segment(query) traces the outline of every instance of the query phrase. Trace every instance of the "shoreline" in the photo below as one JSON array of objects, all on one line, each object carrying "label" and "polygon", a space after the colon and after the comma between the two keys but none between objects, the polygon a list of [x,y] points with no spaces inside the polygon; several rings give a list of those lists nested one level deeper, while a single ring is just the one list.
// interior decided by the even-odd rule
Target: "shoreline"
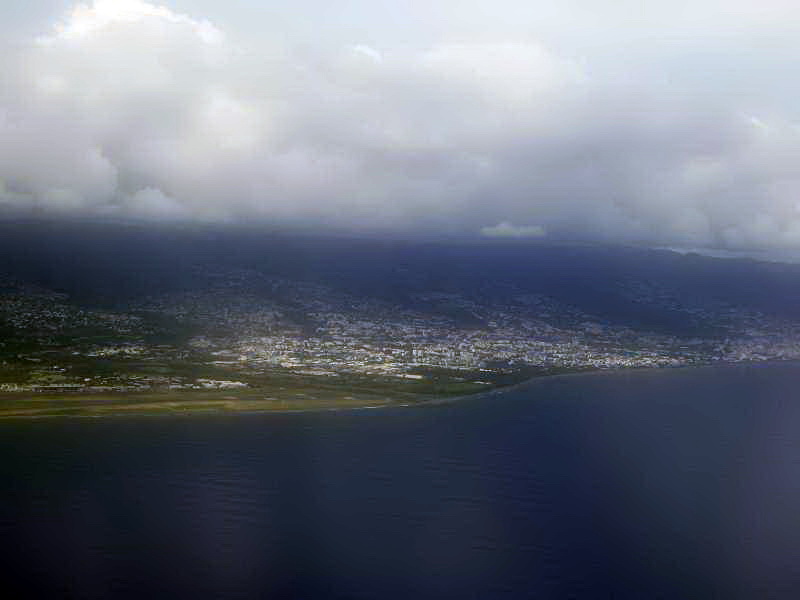
[{"label": "shoreline", "polygon": [[[191,408],[187,410],[149,411],[143,406],[141,411],[130,409],[112,410],[104,414],[0,414],[0,423],[62,419],[83,419],[87,420],[137,418],[176,418],[243,417],[258,415],[283,415],[356,411],[438,406],[452,404],[469,400],[485,399],[528,387],[547,381],[570,378],[604,375],[615,376],[704,369],[721,367],[728,368],[753,368],[761,366],[800,365],[800,360],[796,359],[774,360],[756,361],[719,362],[700,364],[659,367],[627,367],[611,369],[596,368],[564,373],[547,373],[533,376],[520,382],[466,394],[438,397],[413,401],[389,401],[380,404],[346,405],[337,406],[335,401],[330,402],[330,407],[325,405],[303,408],[268,407],[260,409],[227,410],[223,408]],[[190,404],[195,400],[188,400],[186,404]]]}]

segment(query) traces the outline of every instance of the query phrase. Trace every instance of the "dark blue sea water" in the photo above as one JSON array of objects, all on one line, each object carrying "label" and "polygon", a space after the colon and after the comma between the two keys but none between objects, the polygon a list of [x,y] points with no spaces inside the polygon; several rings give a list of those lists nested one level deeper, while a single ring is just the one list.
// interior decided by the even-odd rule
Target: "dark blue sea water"
[{"label": "dark blue sea water", "polygon": [[0,525],[2,586],[16,597],[363,598],[798,598],[800,587],[800,365],[783,364],[601,374],[542,379],[510,391],[435,406],[328,413],[219,417],[52,420],[0,424]]}]

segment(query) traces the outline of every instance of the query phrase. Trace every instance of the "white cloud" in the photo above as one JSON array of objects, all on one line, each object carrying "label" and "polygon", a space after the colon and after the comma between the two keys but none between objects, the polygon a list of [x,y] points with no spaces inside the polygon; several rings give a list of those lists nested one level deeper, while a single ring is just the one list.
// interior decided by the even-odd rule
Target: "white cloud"
[{"label": "white cloud", "polygon": [[376,5],[356,2],[334,14],[329,7],[306,2],[273,8],[267,17],[238,16],[239,27],[252,26],[259,36],[240,36],[203,18],[205,12],[235,24],[238,11],[257,10],[208,2],[200,16],[141,0],[99,0],[77,6],[45,34],[26,46],[7,45],[0,54],[0,204],[3,210],[56,214],[116,214],[155,219],[243,220],[427,233],[570,237],[682,246],[800,247],[800,85],[791,77],[792,58],[800,51],[793,3],[765,1],[758,16],[746,2],[729,9],[711,0],[681,4],[681,10],[656,2],[636,15],[611,4],[599,11],[595,4],[576,0],[559,4],[500,0],[492,5],[474,0],[398,9],[387,0]]},{"label": "white cloud", "polygon": [[223,34],[207,20],[197,21],[183,14],[177,14],[165,7],[150,4],[141,0],[95,0],[91,5],[79,4],[74,7],[65,21],[57,24],[53,34],[40,37],[38,41],[42,44],[53,44],[60,40],[78,40],[102,33],[120,25],[138,23],[149,19],[175,25],[187,26],[192,29],[203,42],[210,44],[222,43]]},{"label": "white cloud", "polygon": [[125,199],[119,211],[114,211],[110,214],[118,213],[124,216],[131,216],[144,219],[161,221],[168,220],[183,220],[190,216],[186,208],[173,198],[168,196],[158,189],[152,188],[146,188],[136,191]]},{"label": "white cloud", "polygon": [[485,237],[500,238],[537,238],[546,236],[546,229],[539,225],[525,226],[517,226],[507,222],[502,222],[493,226],[485,226],[480,229],[480,233]]},{"label": "white cloud", "polygon": [[376,50],[370,46],[365,44],[356,44],[351,46],[351,50],[356,54],[367,58],[373,62],[378,63],[382,62],[383,58],[381,54]]}]

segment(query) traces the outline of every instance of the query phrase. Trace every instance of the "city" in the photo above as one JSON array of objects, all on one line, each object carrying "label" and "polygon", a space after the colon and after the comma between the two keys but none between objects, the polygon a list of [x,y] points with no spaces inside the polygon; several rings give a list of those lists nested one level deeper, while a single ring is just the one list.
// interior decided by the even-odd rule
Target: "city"
[{"label": "city", "polygon": [[[723,303],[688,303],[653,282],[633,280],[620,285],[619,294],[633,303],[671,310],[714,329],[713,337],[690,337],[633,328],[588,313],[546,295],[505,289],[500,299],[455,292],[416,292],[400,302],[351,294],[318,282],[278,278],[242,268],[203,273],[205,284],[197,289],[151,295],[112,309],[83,307],[70,302],[68,295],[6,278],[0,281],[0,320],[4,334],[0,342],[0,391],[12,397],[27,393],[106,394],[134,392],[197,391],[221,393],[228,399],[247,390],[275,398],[274,378],[289,377],[289,391],[293,380],[351,386],[355,380],[388,383],[388,389],[436,381],[437,387],[427,392],[469,393],[543,374],[602,369],[675,367],[723,362],[782,360],[800,357],[800,323]],[[346,385],[336,381],[349,376]]]}]

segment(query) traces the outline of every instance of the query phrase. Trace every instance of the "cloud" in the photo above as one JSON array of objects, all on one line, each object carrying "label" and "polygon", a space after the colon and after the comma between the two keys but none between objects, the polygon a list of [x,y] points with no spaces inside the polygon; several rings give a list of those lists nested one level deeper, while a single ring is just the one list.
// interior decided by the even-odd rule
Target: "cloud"
[{"label": "cloud", "polygon": [[126,24],[135,24],[147,19],[154,19],[167,24],[186,26],[194,31],[205,43],[216,44],[222,41],[222,33],[207,20],[197,21],[185,15],[177,14],[162,6],[153,5],[141,0],[95,0],[92,5],[80,4],[75,6],[65,21],[55,25],[53,34],[40,37],[37,41],[42,44],[54,44],[61,40],[79,40],[88,38],[94,35],[102,35],[104,31]]},{"label": "cloud", "polygon": [[800,86],[791,75],[799,45],[793,4],[766,1],[757,12],[747,3],[691,2],[679,10],[661,1],[637,12],[575,0],[558,4],[501,0],[491,5],[474,0],[400,9],[386,0],[377,4],[356,2],[340,12],[308,1],[274,9],[269,15],[207,2],[208,18],[142,0],[99,0],[77,6],[26,44],[6,43],[0,60],[0,213],[289,224],[402,233],[564,237],[688,247],[795,248],[800,244],[800,117],[796,104]]},{"label": "cloud", "polygon": [[528,226],[516,226],[506,222],[502,222],[494,226],[486,226],[479,229],[482,236],[494,238],[537,238],[546,236],[546,231],[543,227],[538,225]]},{"label": "cloud", "polygon": [[165,195],[161,190],[150,188],[144,188],[124,199],[120,206],[112,208],[112,214],[126,216],[148,220],[164,221],[183,220],[188,216],[188,210],[176,200]]},{"label": "cloud", "polygon": [[351,46],[351,50],[356,54],[367,58],[373,62],[378,63],[382,62],[383,58],[379,52],[373,48],[368,45],[362,44],[356,44]]}]

